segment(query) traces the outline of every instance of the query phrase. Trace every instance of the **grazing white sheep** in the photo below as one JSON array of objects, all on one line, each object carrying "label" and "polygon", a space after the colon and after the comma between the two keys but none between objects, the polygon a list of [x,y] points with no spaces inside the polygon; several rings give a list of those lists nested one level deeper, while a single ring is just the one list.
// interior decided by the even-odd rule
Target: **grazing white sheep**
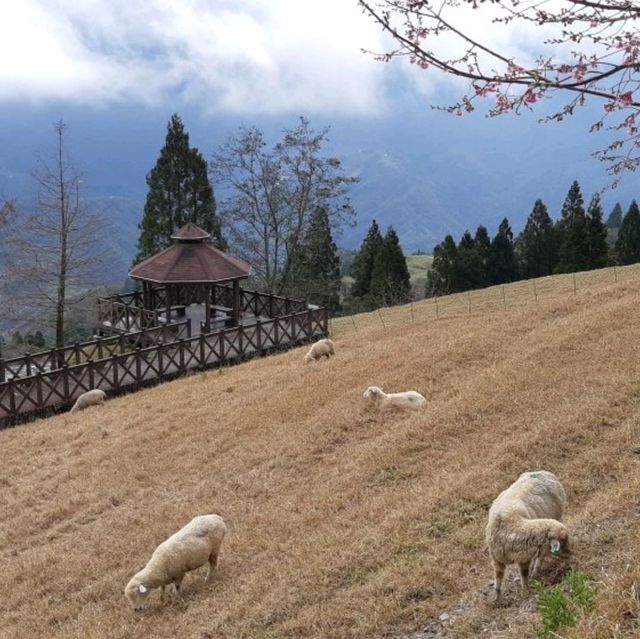
[{"label": "grazing white sheep", "polygon": [[415,391],[408,391],[396,393],[386,393],[380,388],[376,386],[370,386],[364,391],[363,395],[364,399],[375,404],[379,410],[383,411],[395,408],[398,409],[409,409],[415,410],[423,407],[426,403],[426,399],[419,393]]},{"label": "grazing white sheep", "polygon": [[326,338],[314,343],[306,354],[304,358],[307,363],[314,361],[326,356],[328,360],[335,353],[333,340]]},{"label": "grazing white sheep", "polygon": [[563,486],[553,473],[543,470],[532,472],[525,472],[509,487],[498,495],[491,506],[486,531],[486,539],[495,572],[495,585],[496,601],[500,599],[502,582],[506,566],[515,562],[519,565],[522,589],[527,591],[529,577],[534,575],[541,559],[548,556],[566,556],[569,552],[569,534],[567,528],[559,521],[563,515],[566,504],[566,495]]},{"label": "grazing white sheep", "polygon": [[72,413],[93,405],[102,405],[106,399],[106,393],[102,390],[98,389],[94,389],[84,393],[79,396],[70,411]]},{"label": "grazing white sheep", "polygon": [[208,564],[205,582],[210,581],[212,573],[216,565],[222,542],[226,532],[226,527],[221,517],[214,514],[196,516],[190,523],[189,523],[158,546],[145,567],[131,578],[125,589],[124,594],[134,610],[141,610],[151,589],[162,587],[162,598],[164,598],[165,586],[173,583],[178,594],[185,574],[202,566]]}]

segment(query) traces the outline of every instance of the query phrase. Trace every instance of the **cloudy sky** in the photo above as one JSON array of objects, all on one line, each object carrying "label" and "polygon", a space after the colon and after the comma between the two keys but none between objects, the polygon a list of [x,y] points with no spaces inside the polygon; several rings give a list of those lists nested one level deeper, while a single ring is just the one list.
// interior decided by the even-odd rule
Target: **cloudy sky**
[{"label": "cloudy sky", "polygon": [[[0,54],[5,63],[0,66],[0,102],[35,103],[51,100],[88,104],[126,102],[156,105],[177,96],[200,107],[204,112],[281,114],[291,112],[336,113],[347,115],[377,115],[391,108],[389,88],[400,75],[418,92],[433,93],[435,84],[453,80],[424,73],[406,64],[382,65],[362,53],[362,49],[378,51],[386,49],[380,29],[358,7],[356,0],[7,0],[1,0],[0,5]],[[501,50],[527,55],[532,34],[518,25],[508,31],[493,28],[485,8],[482,14],[463,8],[467,15],[461,19],[473,33],[488,35]],[[447,49],[447,40],[439,43]]]}]

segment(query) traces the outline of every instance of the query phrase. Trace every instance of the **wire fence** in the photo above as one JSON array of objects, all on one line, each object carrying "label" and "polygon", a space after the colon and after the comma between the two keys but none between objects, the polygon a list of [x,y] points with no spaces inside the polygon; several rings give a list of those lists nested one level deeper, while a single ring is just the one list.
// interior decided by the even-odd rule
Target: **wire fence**
[{"label": "wire fence", "polygon": [[329,330],[332,337],[339,337],[356,334],[360,331],[383,330],[412,323],[436,320],[440,318],[462,316],[485,311],[510,308],[535,302],[556,299],[566,299],[584,292],[613,284],[640,280],[640,263],[627,266],[615,266],[596,270],[556,275],[522,281],[459,293],[416,301],[405,305],[381,308],[374,311],[349,316],[335,317],[330,320]]}]

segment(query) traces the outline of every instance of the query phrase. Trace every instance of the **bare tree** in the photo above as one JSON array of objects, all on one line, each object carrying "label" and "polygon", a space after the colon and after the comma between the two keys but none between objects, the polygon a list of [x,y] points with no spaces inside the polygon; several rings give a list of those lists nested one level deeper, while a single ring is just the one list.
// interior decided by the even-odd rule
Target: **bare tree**
[{"label": "bare tree", "polygon": [[[616,140],[594,155],[608,164],[608,172],[613,175],[635,169],[640,162],[638,120],[640,104],[637,94],[640,82],[640,36],[636,25],[640,15],[640,3],[629,0],[455,0],[357,0],[364,12],[373,18],[395,41],[396,49],[375,55],[381,62],[404,56],[424,71],[436,70],[469,80],[469,89],[456,103],[442,107],[457,116],[473,111],[479,98],[488,98],[494,101],[488,112],[492,116],[536,106],[551,93],[563,93],[567,100],[542,121],[559,121],[572,114],[590,98],[603,101],[603,115],[593,124],[591,131],[606,128],[616,131]],[[494,24],[508,30],[513,23],[522,23],[539,32],[538,51],[532,58],[527,52],[521,60],[505,51],[497,49],[491,39],[492,29],[480,37],[474,35],[468,15],[472,9],[481,17],[488,16]]]},{"label": "bare tree", "polygon": [[348,187],[357,181],[356,177],[346,175],[338,158],[324,156],[323,149],[327,141],[328,128],[317,132],[312,129],[306,119],[301,118],[296,128],[284,131],[283,139],[272,149],[268,149],[262,132],[256,128],[242,128],[225,143],[214,156],[211,164],[213,177],[227,191],[227,197],[220,203],[221,217],[228,226],[232,247],[251,263],[262,285],[270,292],[280,293],[292,287],[295,280],[295,260],[296,250],[314,211],[320,207],[326,208],[334,230],[338,231],[342,225],[352,223],[354,213],[348,197]]},{"label": "bare tree", "polygon": [[20,286],[19,297],[28,310],[39,314],[38,322],[55,328],[55,346],[62,347],[65,342],[65,321],[70,305],[82,302],[88,288],[98,281],[98,267],[101,261],[101,228],[96,217],[85,208],[81,195],[82,178],[66,153],[66,125],[61,121],[54,125],[56,144],[54,154],[40,160],[33,176],[37,184],[37,196],[34,212],[22,218],[16,243],[16,251],[12,252],[10,269],[11,275]]}]

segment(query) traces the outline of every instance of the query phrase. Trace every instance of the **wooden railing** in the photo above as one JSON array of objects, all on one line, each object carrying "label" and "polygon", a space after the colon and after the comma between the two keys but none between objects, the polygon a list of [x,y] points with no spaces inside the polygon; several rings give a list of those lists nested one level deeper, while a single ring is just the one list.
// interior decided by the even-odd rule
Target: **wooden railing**
[{"label": "wooden railing", "polygon": [[[114,332],[131,326],[133,331],[158,325],[158,316],[163,314],[166,304],[166,287],[158,287],[154,289],[154,309],[142,309],[142,295],[138,292],[110,296],[98,299],[98,320],[101,325],[107,322],[107,326],[114,327]],[[258,317],[263,317],[271,319],[293,313],[306,311],[308,307],[305,301],[286,297],[244,289],[240,289],[240,312],[249,312]],[[207,290],[202,286],[191,286],[179,291],[173,304],[187,305],[203,301]],[[233,307],[233,288],[227,285],[214,285],[211,302],[216,305]]]},{"label": "wooden railing", "polygon": [[29,377],[38,373],[47,373],[65,366],[78,365],[89,360],[102,359],[127,352],[138,346],[147,346],[157,343],[172,342],[178,339],[190,337],[190,324],[188,320],[166,326],[161,326],[142,331],[137,331],[112,337],[105,337],[79,343],[62,348],[33,353],[28,353],[22,356],[4,360],[0,360],[0,383],[19,377]]},{"label": "wooden railing", "polygon": [[0,384],[0,428],[47,410],[68,407],[81,393],[97,387],[109,393],[116,393],[180,376],[191,370],[208,368],[235,362],[276,349],[286,348],[326,335],[328,330],[328,311],[321,308],[296,313],[246,326],[239,326],[191,338],[139,347],[132,351],[107,355],[103,349],[103,357],[93,357],[81,363],[63,366],[54,370],[39,370],[30,376],[12,378]]}]

